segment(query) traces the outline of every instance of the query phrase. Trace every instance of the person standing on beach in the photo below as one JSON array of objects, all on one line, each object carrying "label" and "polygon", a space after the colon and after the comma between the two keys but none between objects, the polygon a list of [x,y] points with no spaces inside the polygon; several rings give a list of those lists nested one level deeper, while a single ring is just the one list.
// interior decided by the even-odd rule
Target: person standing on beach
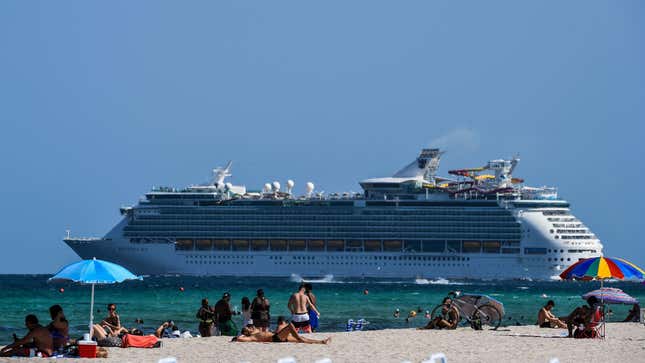
[{"label": "person standing on beach", "polygon": [[253,323],[253,321],[251,318],[251,303],[249,298],[245,296],[245,297],[242,298],[241,303],[241,310],[242,324],[241,326],[242,328]]},{"label": "person standing on beach", "polygon": [[[318,315],[310,306],[308,310],[311,332],[315,332],[319,326]],[[305,283],[305,295],[310,299],[311,305],[317,307],[317,299],[315,295],[312,291],[313,287],[311,283]]]},{"label": "person standing on beach", "polygon": [[214,323],[215,313],[209,305],[208,299],[204,298],[201,303],[201,306],[196,315],[197,319],[199,319],[199,325],[198,329],[201,336],[204,337],[208,337],[212,336],[212,331]]},{"label": "person standing on beach", "polygon": [[315,306],[311,304],[309,297],[305,293],[305,287],[303,283],[299,287],[298,291],[291,296],[288,303],[288,308],[292,315],[292,322],[295,328],[304,332],[311,332],[308,309],[310,308],[317,314],[317,318],[321,315]]},{"label": "person standing on beach", "polygon": [[230,301],[231,297],[230,293],[226,292],[220,300],[215,304],[214,310],[216,314],[217,320],[217,326],[221,334],[227,336],[233,336],[237,335],[237,328],[232,320],[233,312],[230,305]]},{"label": "person standing on beach", "polygon": [[269,299],[265,297],[263,289],[257,289],[257,295],[251,304],[251,318],[255,327],[264,332],[269,330],[270,320],[270,303]]}]

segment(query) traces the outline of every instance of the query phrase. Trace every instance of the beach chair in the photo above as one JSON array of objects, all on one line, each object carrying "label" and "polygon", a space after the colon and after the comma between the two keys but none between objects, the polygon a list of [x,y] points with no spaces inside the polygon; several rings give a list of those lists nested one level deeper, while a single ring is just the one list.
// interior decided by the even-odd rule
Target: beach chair
[{"label": "beach chair", "polygon": [[600,306],[597,306],[592,316],[591,321],[587,323],[583,326],[579,327],[574,334],[574,337],[579,338],[590,338],[594,339],[596,338],[601,339],[605,339],[605,306],[604,305]]}]

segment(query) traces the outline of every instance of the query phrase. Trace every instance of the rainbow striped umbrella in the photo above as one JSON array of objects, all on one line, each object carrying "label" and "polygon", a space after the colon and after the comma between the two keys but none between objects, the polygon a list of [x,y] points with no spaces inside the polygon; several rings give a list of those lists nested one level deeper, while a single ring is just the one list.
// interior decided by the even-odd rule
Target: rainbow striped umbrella
[{"label": "rainbow striped umbrella", "polygon": [[645,279],[645,271],[637,266],[625,260],[617,258],[595,257],[594,258],[584,259],[573,264],[560,274],[561,279],[575,279],[590,280],[597,279],[602,280],[611,278],[623,280],[624,279]]}]

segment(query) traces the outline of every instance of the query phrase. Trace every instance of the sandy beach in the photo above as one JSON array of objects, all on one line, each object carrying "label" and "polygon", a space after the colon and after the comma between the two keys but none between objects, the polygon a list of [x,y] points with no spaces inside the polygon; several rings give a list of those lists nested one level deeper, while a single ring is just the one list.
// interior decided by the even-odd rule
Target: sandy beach
[{"label": "sandy beach", "polygon": [[[547,362],[555,356],[562,362],[645,362],[645,325],[634,323],[610,323],[607,328],[608,339],[603,340],[584,340],[564,338],[565,330],[551,329],[540,329],[534,326],[506,327],[496,331],[475,331],[468,328],[460,328],[454,331],[419,331],[411,329],[384,330],[347,333],[311,334],[311,338],[333,337],[330,345],[310,345],[286,343],[231,343],[228,337],[195,338],[191,339],[164,339],[164,346],[159,349],[133,349],[109,348],[109,358],[97,360],[105,362],[156,362],[161,358],[172,356],[179,362],[276,362],[279,358],[291,356],[299,362],[311,362],[328,357],[334,362],[400,362],[404,361],[419,362],[427,358],[433,353],[442,352],[447,356],[449,362]],[[44,359],[4,359],[0,362],[38,362]],[[86,359],[56,359],[57,362],[98,361]]]}]

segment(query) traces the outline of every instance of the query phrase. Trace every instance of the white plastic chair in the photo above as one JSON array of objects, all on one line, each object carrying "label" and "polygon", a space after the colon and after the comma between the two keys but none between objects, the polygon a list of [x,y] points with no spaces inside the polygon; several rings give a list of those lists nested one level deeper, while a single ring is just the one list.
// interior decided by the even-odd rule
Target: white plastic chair
[{"label": "white plastic chair", "polygon": [[432,354],[428,360],[422,361],[422,363],[447,363],[447,357],[442,353],[434,353],[436,354]]}]

